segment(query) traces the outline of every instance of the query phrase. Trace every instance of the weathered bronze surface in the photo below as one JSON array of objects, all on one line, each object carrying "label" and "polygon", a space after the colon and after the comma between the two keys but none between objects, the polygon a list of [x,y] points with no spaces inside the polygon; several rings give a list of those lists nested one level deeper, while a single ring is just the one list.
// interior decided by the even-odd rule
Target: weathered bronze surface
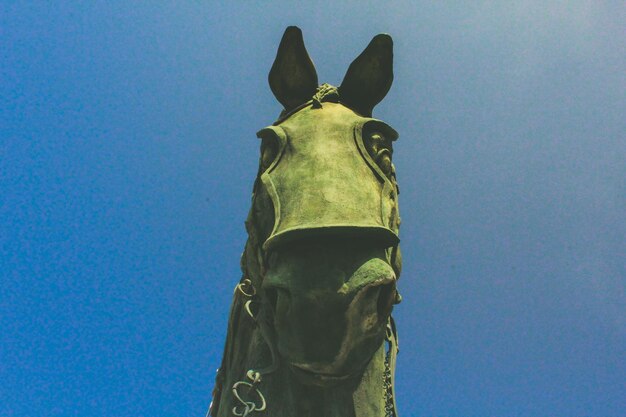
[{"label": "weathered bronze surface", "polygon": [[392,156],[397,133],[385,123],[371,117],[373,107],[384,98],[392,84],[392,38],[384,34],[375,36],[361,55],[354,60],[338,88],[325,84],[319,86],[315,69],[304,46],[301,30],[290,26],[285,32],[269,75],[270,88],[284,109],[276,123],[259,131],[257,135],[261,140],[260,163],[246,226],[249,236],[241,261],[243,277],[235,289],[223,359],[217,377],[209,414],[213,417],[240,416],[295,417],[398,417],[392,387],[398,340],[391,316],[392,306],[401,300],[395,286],[401,271],[399,237],[398,190]]}]

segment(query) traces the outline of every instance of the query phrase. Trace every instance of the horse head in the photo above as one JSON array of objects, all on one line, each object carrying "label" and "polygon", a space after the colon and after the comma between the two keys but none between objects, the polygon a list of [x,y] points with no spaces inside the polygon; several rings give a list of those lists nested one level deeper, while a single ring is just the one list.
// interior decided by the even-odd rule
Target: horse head
[{"label": "horse head", "polygon": [[[300,385],[327,388],[360,379],[389,334],[392,308],[400,299],[396,286],[401,270],[399,243],[398,187],[392,159],[394,142],[398,136],[394,129],[382,121],[371,117],[373,107],[387,95],[393,79],[391,37],[383,34],[375,36],[367,47],[351,64],[340,86],[318,85],[316,71],[304,45],[301,30],[289,26],[284,34],[268,78],[271,90],[284,108],[278,121],[256,133],[261,141],[259,168],[254,187],[252,206],[246,224],[249,237],[242,259],[243,279],[236,292],[233,310],[244,310],[252,317],[269,353],[263,356],[272,363],[266,369],[267,375],[280,367]],[[232,343],[236,343],[235,328],[245,327],[238,313],[232,312],[229,333]],[[245,369],[250,356],[243,354],[237,359],[231,354],[231,361]],[[243,343],[254,344],[254,337],[248,337]]]}]

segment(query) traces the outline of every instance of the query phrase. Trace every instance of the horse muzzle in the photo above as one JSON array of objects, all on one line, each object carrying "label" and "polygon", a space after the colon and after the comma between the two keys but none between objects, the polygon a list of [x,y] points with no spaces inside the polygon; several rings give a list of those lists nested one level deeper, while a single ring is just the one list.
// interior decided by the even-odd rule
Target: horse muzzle
[{"label": "horse muzzle", "polygon": [[303,383],[326,386],[359,376],[364,370],[372,356],[384,340],[386,324],[396,296],[396,275],[386,259],[385,250],[366,242],[356,243],[352,240],[313,238],[275,251],[269,257],[270,266],[263,285],[273,311],[273,323],[278,336],[277,345],[280,355],[290,366],[294,373]]}]

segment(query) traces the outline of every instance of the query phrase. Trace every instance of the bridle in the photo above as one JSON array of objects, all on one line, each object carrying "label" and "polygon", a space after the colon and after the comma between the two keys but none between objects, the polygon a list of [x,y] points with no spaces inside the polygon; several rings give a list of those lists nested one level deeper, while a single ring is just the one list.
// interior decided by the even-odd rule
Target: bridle
[{"label": "bridle", "polygon": [[[276,332],[273,326],[273,312],[263,294],[262,284],[267,268],[265,253],[258,239],[261,234],[256,225],[256,218],[250,216],[246,222],[249,235],[249,245],[245,249],[261,256],[256,257],[259,264],[260,276],[252,277],[248,272],[243,261],[242,265],[244,274],[234,291],[234,296],[240,298],[243,304],[243,311],[258,329],[266,346],[269,350],[271,359],[269,363],[259,364],[249,369],[230,387],[235,403],[232,407],[232,415],[239,417],[246,417],[255,412],[261,412],[267,409],[267,400],[262,391],[262,383],[265,378],[278,370],[280,363],[280,359],[276,342]],[[386,328],[383,378],[381,385],[384,401],[385,417],[397,417],[397,409],[393,383],[398,346],[397,332],[393,318],[389,316]],[[283,113],[274,125],[278,125],[299,111],[307,107],[320,108],[325,101],[338,102],[338,92],[336,88],[325,84],[319,87],[314,97],[309,101],[287,113]],[[251,215],[256,212],[256,198],[253,196]],[[255,184],[255,195],[259,180],[258,175]],[[210,408],[207,417],[211,416],[212,408]]]},{"label": "bridle", "polygon": [[[391,155],[397,133],[382,121],[371,118],[373,107],[384,98],[392,84],[393,44],[390,35],[376,35],[367,47],[352,63],[339,87],[326,84],[318,85],[316,70],[305,49],[300,29],[290,26],[285,32],[269,76],[270,89],[284,108],[276,122],[256,133],[262,141],[260,167],[255,181],[251,209],[246,222],[248,237],[241,264],[243,276],[235,288],[222,367],[218,372],[212,403],[207,416],[217,417],[221,400],[233,402],[227,405],[233,416],[244,417],[268,409],[268,400],[263,392],[274,395],[281,385],[264,385],[271,374],[283,374],[282,364],[299,367],[301,363],[311,364],[318,382],[324,384],[328,381],[324,366],[353,369],[347,377],[352,381],[343,392],[352,396],[352,383],[358,383],[352,400],[369,398],[380,387],[382,396],[374,409],[384,407],[384,417],[398,417],[393,383],[399,341],[390,308],[401,300],[398,294],[382,290],[393,289],[401,268],[398,231],[400,221],[397,206],[398,190]],[[327,294],[336,307],[348,302],[347,321],[364,316],[362,327],[350,325],[351,321],[340,322],[333,330],[342,329],[341,354],[328,355],[322,362],[292,362],[292,356],[309,337],[288,329],[295,328],[309,332],[309,312],[335,322],[336,309],[318,310],[325,305],[303,298],[308,288],[301,283],[315,282],[305,269],[310,267],[302,253],[309,255],[309,246],[283,249],[300,236],[317,236],[330,230],[334,235],[342,230],[374,244],[375,248],[360,252],[350,244],[351,252],[333,249],[337,259],[363,266],[353,276],[361,277],[343,281],[343,286],[352,292],[335,293],[335,288],[320,286],[316,290]],[[277,166],[280,160],[297,160],[307,153],[292,150],[306,149],[314,156],[303,165],[313,172],[284,169],[290,165]],[[356,151],[345,141],[328,142],[341,136],[344,126],[349,129],[356,144]],[[295,291],[286,296],[301,297],[290,305],[284,294],[275,289],[295,284]],[[342,180],[351,176],[376,185],[359,186]],[[331,201],[335,211],[319,210],[318,201]],[[341,275],[328,274],[328,282],[341,283]],[[319,119],[312,112],[325,107],[324,103],[331,103]],[[333,165],[338,155],[348,155],[343,165]],[[355,406],[356,417],[372,417],[368,413]],[[360,366],[366,366],[365,372],[375,372],[358,380]],[[292,120],[292,116],[308,108],[313,109]],[[319,135],[318,125],[330,128]],[[309,138],[324,139],[316,142],[302,141]],[[316,337],[326,338],[325,328]],[[334,249],[343,242],[332,240]],[[287,305],[295,310],[285,315]],[[287,172],[300,173],[291,178]],[[325,145],[334,150],[325,153]],[[296,333],[301,338],[289,339]],[[345,340],[358,345],[343,344]],[[292,190],[307,190],[300,194]],[[380,385],[374,382],[380,375]],[[289,261],[279,260],[285,255]]]}]

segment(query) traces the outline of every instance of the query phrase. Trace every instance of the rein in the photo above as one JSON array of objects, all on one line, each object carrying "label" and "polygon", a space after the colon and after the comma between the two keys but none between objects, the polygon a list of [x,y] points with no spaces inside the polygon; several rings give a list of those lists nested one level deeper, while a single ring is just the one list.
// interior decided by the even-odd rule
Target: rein
[{"label": "rein", "polygon": [[[264,411],[267,405],[266,400],[258,386],[261,381],[263,376],[269,375],[277,370],[279,365],[276,349],[275,338],[271,328],[267,320],[252,312],[251,306],[257,294],[256,290],[250,279],[244,278],[236,287],[235,291],[239,291],[243,296],[249,298],[244,305],[246,312],[255,322],[259,328],[261,335],[270,351],[271,357],[271,364],[258,370],[251,369],[246,372],[246,377],[250,382],[244,380],[236,382],[232,388],[234,398],[241,403],[233,407],[232,412],[234,416],[245,417],[255,411]],[[248,395],[254,390],[259,400],[259,405],[251,400],[244,400],[239,391],[240,387],[247,387],[246,395]],[[238,408],[243,406],[243,409]]]}]

